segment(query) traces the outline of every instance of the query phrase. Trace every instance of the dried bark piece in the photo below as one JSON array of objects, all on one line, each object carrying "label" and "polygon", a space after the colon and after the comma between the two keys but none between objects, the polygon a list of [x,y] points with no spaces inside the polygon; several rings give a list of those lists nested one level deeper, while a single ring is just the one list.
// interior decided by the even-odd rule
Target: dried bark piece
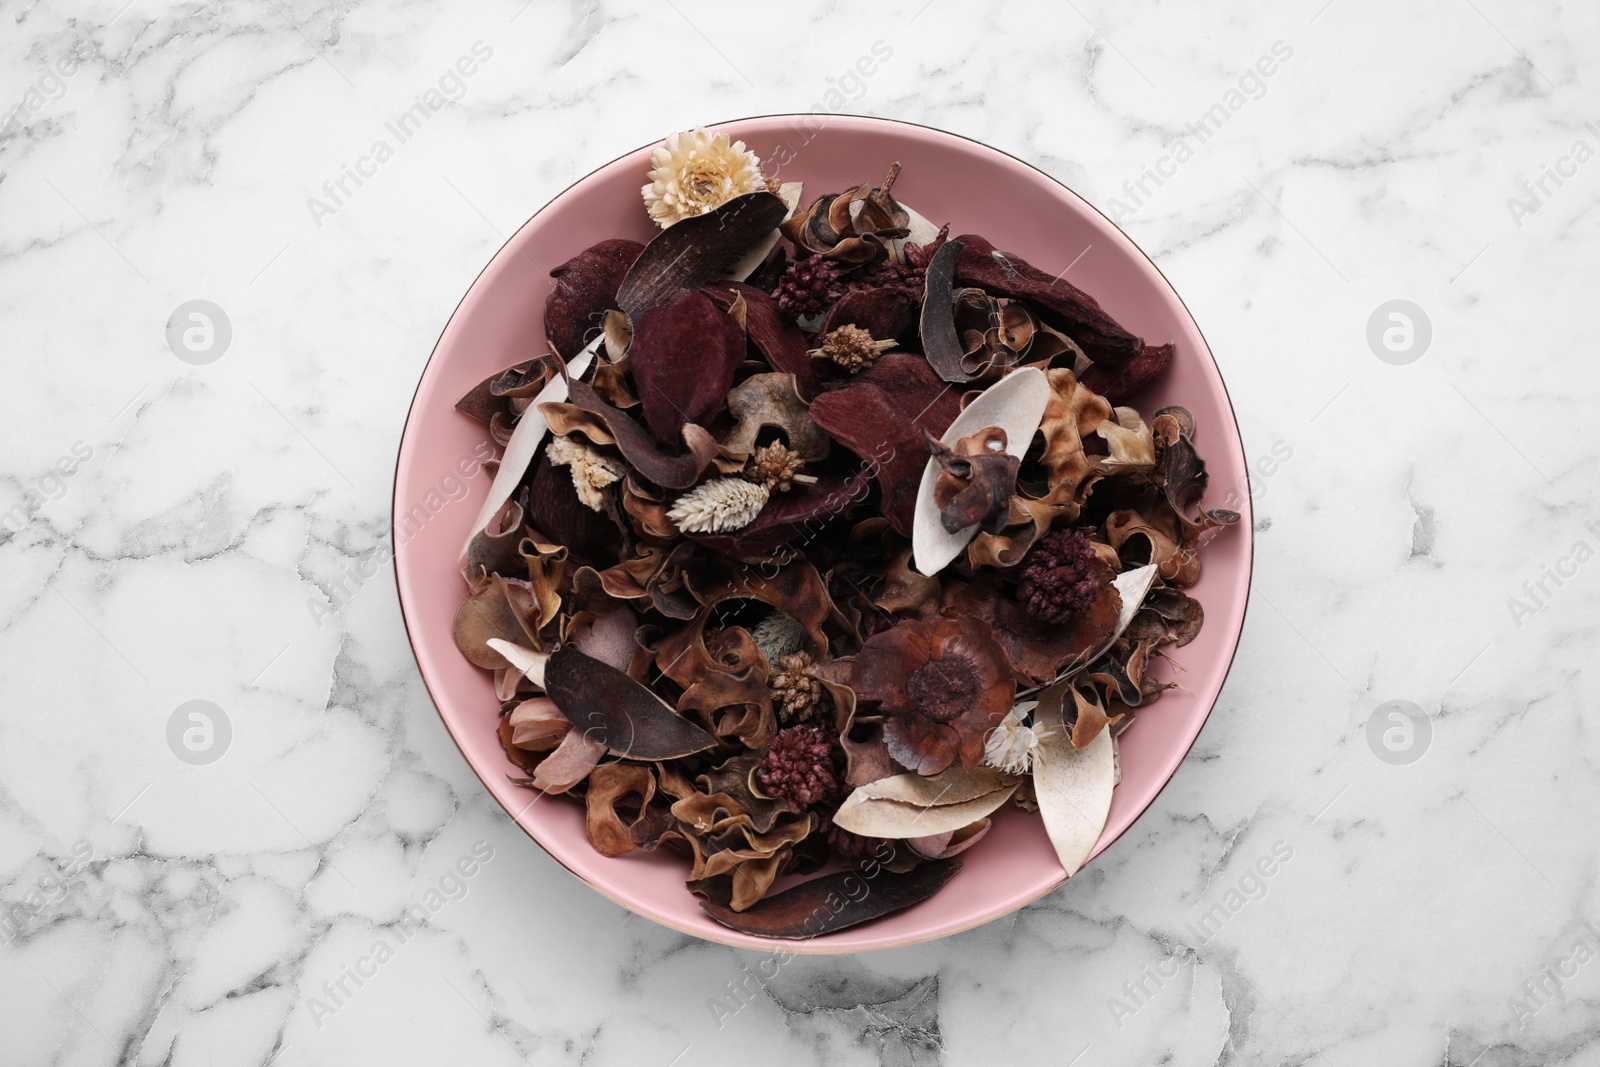
[{"label": "dried bark piece", "polygon": [[636,324],[642,314],[682,290],[701,289],[771,231],[788,215],[788,206],[776,195],[762,191],[738,196],[704,214],[680,221],[652,238],[634,262],[617,290],[617,304]]},{"label": "dried bark piece", "polygon": [[551,276],[555,281],[546,300],[544,314],[545,335],[557,352],[568,358],[586,345],[585,338],[589,331],[598,328],[605,312],[616,307],[618,289],[629,269],[645,247],[633,240],[611,239],[599,242],[551,271]]},{"label": "dried bark piece", "polygon": [[950,240],[945,247],[959,242],[964,246],[954,272],[956,281],[983,289],[992,295],[1027,300],[1036,307],[1043,318],[1077,343],[1091,361],[1121,370],[1145,352],[1143,341],[1112,319],[1094,298],[1059,276],[1051,276],[1017,256],[1000,251],[984,237],[968,234]]},{"label": "dried bark piece", "polygon": [[674,447],[681,439],[685,424],[708,425],[721,410],[737,369],[745,357],[746,341],[743,327],[700,292],[686,291],[676,294],[636,317],[628,359],[647,425],[659,443]]},{"label": "dried bark piece", "polygon": [[946,382],[965,383],[975,377],[964,368],[965,347],[956,329],[953,287],[953,278],[963,247],[961,239],[952,239],[943,244],[933,256],[926,270],[926,286],[920,312],[920,331],[924,353],[936,373]]},{"label": "dried bark piece", "polygon": [[545,690],[577,729],[615,755],[640,761],[674,759],[713,747],[717,739],[680,716],[655,693],[620,670],[583,653],[569,644],[552,653],[544,668]]},{"label": "dried bark piece", "polygon": [[740,932],[778,939],[806,939],[837,931],[906,909],[934,895],[961,869],[956,860],[935,860],[903,873],[880,871],[870,878],[860,871],[842,871],[810,880],[766,899],[741,913],[715,900],[703,900],[700,905],[716,922]]}]

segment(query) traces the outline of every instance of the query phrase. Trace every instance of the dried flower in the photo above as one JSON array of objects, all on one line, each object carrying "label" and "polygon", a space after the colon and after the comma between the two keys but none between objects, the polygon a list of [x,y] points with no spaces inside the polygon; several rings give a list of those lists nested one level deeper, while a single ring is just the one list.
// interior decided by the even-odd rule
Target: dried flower
[{"label": "dried flower", "polygon": [[771,664],[777,664],[780,658],[803,649],[808,633],[803,625],[782,611],[775,610],[759,622],[751,632],[754,642]]},{"label": "dried flower", "polygon": [[765,486],[740,478],[720,478],[705,482],[679,497],[667,513],[668,518],[684,533],[719,533],[739,529],[749,524],[759,513],[770,496]]},{"label": "dried flower", "polygon": [[579,499],[584,505],[597,512],[604,510],[605,498],[604,489],[622,478],[627,472],[627,467],[621,460],[604,454],[569,436],[556,436],[547,448],[546,453],[552,465],[570,467],[573,484]]},{"label": "dried flower", "polygon": [[1030,771],[1040,736],[1026,721],[1038,702],[1028,701],[1014,707],[989,734],[985,743],[984,764],[1010,774],[1023,775]]},{"label": "dried flower", "polygon": [[651,155],[650,183],[642,187],[642,194],[651,218],[664,229],[684,219],[702,214],[737,196],[769,188],[767,180],[760,170],[760,160],[740,141],[731,143],[725,133],[712,134],[702,128],[671,135]]},{"label": "dried flower", "polygon": [[870,288],[888,288],[904,291],[920,302],[923,296],[925,283],[926,263],[898,263],[891,259],[884,259],[859,268],[846,274],[843,278],[847,291]]},{"label": "dried flower", "polygon": [[747,463],[743,473],[749,480],[763,485],[769,490],[789,491],[796,477],[803,468],[804,462],[797,453],[781,442],[774,443],[758,447]]},{"label": "dried flower", "polygon": [[1029,614],[1043,622],[1064,623],[1084,612],[1107,583],[1107,566],[1100,562],[1087,535],[1078,530],[1055,529],[1035,544],[1024,559],[1017,594],[1018,601]]},{"label": "dried flower", "polygon": [[796,213],[780,225],[780,230],[795,246],[799,256],[820,256],[850,264],[867,264],[890,255],[890,242],[908,237],[910,215],[892,196],[890,191],[901,169],[898,162],[891,167],[882,185],[863,184],[846,193],[830,194],[818,198],[804,211]]},{"label": "dried flower", "polygon": [[884,737],[890,754],[898,763],[924,775],[936,775],[950,766],[958,756],[965,768],[975,768],[984,754],[985,738],[1013,706],[1015,687],[1009,661],[985,623],[974,618],[945,619],[900,621],[894,628],[869,638],[855,660],[850,683],[862,700],[876,701],[885,715]]},{"label": "dried flower", "polygon": [[797,722],[812,719],[817,713],[826,692],[816,673],[816,661],[809,652],[798,651],[793,653],[779,656],[773,665],[774,670],[769,680],[778,717],[785,722]]},{"label": "dried flower", "polygon": [[855,325],[844,325],[829,332],[823,339],[822,346],[809,352],[813,358],[826,358],[852,373],[857,373],[872,366],[885,351],[896,346],[897,342],[893,340],[875,340],[868,331]]},{"label": "dried flower", "polygon": [[786,798],[797,811],[819,804],[837,803],[842,791],[833,763],[834,738],[827,729],[817,724],[804,723],[779,730],[755,774],[760,785],[771,796]]},{"label": "dried flower", "polygon": [[790,262],[774,293],[780,311],[796,319],[818,315],[844,294],[846,288],[840,283],[841,268],[837,263],[817,257]]}]

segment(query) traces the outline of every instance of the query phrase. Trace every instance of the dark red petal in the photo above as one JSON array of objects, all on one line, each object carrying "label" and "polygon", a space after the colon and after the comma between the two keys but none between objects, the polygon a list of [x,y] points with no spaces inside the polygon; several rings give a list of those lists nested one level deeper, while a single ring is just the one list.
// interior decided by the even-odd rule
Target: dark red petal
[{"label": "dark red petal", "polygon": [[699,292],[685,291],[641,315],[636,321],[629,353],[629,364],[648,427],[659,442],[673,447],[683,440],[682,429],[687,422],[704,426],[722,409],[737,367],[743,361],[746,348],[744,332],[736,321]]},{"label": "dark red petal", "polygon": [[746,306],[746,329],[750,340],[774,370],[795,375],[799,395],[809,401],[820,390],[821,382],[815,362],[809,355],[805,337],[795,323],[779,311],[776,301],[766,292],[741,282],[717,282],[701,290],[722,309],[727,310],[738,296],[743,296]]},{"label": "dark red petal", "polygon": [[904,347],[915,349],[918,345],[918,326],[920,307],[916,297],[899,287],[879,287],[853,290],[833,304],[824,315],[817,335],[822,336],[842,326],[854,325],[866,330],[877,340],[896,340]]},{"label": "dark red petal", "polygon": [[546,336],[564,358],[571,359],[585,346],[587,334],[599,328],[601,315],[607,310],[617,307],[617,289],[644,246],[630,240],[614,239],[599,242],[550,272],[556,281],[546,300],[544,318]]}]

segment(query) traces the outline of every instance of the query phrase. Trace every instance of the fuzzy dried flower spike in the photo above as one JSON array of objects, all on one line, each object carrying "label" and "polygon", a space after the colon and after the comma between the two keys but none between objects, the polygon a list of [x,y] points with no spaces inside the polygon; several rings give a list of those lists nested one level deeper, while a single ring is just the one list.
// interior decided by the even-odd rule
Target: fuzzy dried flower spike
[{"label": "fuzzy dried flower spike", "polygon": [[844,325],[833,330],[824,336],[821,347],[809,351],[811,357],[828,359],[853,374],[871,367],[885,351],[896,346],[897,342],[893,340],[875,340],[868,331],[854,325]]},{"label": "fuzzy dried flower spike", "polygon": [[704,483],[679,497],[666,515],[683,533],[721,533],[743,528],[757,516],[770,497],[766,486],[741,478],[719,478]]},{"label": "fuzzy dried flower spike", "polygon": [[684,219],[703,214],[740,195],[768,189],[768,182],[760,170],[760,158],[747,150],[742,141],[731,142],[725,133],[712,134],[701,128],[672,135],[651,154],[650,183],[642,187],[642,194],[651,218],[664,229]]},{"label": "fuzzy dried flower spike", "polygon": [[605,503],[605,488],[620,480],[627,472],[627,466],[616,458],[605,455],[569,436],[556,436],[545,452],[553,466],[570,466],[573,484],[581,503],[595,511],[603,511]]}]

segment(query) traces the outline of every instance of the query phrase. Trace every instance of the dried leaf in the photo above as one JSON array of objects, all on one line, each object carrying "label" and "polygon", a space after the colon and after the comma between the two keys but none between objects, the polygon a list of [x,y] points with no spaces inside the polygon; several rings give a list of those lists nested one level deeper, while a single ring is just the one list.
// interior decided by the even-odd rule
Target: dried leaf
[{"label": "dried leaf", "polygon": [[794,321],[780,311],[775,300],[768,292],[743,283],[723,282],[709,285],[702,292],[721,308],[728,309],[737,298],[745,303],[745,326],[748,338],[775,371],[794,375],[800,397],[808,400],[815,396],[822,386],[814,361],[808,356],[808,345],[804,335]]},{"label": "dried leaf", "polygon": [[567,365],[566,373],[552,378],[540,391],[522,414],[501,458],[487,497],[461,550],[464,558],[477,533],[487,528],[507,504],[537,455],[548,428],[542,409],[542,404],[563,401],[568,397],[569,383],[578,381],[588,369],[603,338],[598,337]]},{"label": "dried leaf", "polygon": [[1163,345],[1146,345],[1142,353],[1120,370],[1113,370],[1105,366],[1094,364],[1084,369],[1081,379],[1088,388],[1104,396],[1114,405],[1124,404],[1144,387],[1163,375],[1174,357],[1175,345],[1169,342]]},{"label": "dried leaf", "polygon": [[716,277],[774,229],[787,216],[789,208],[778,196],[761,191],[733,198],[709,212],[680,221],[655,236],[635,260],[617,291],[617,303],[635,324],[644,312],[684,290],[698,289]]},{"label": "dried leaf", "polygon": [[1042,705],[1036,712],[1036,729],[1041,735],[1034,753],[1033,790],[1048,835],[1067,876],[1075,875],[1091,853],[1104,828],[1109,811],[1115,779],[1113,743],[1110,731],[1102,729],[1084,749],[1074,748],[1061,717],[1061,707],[1057,702],[1051,710]]},{"label": "dried leaf", "polygon": [[605,312],[617,307],[617,291],[630,267],[645,247],[632,240],[613,239],[599,242],[551,271],[551,276],[555,281],[546,300],[544,314],[544,325],[546,336],[557,352],[567,359],[585,346],[589,331],[596,328]]},{"label": "dried leaf", "polygon": [[679,758],[715,746],[716,739],[682,717],[655,693],[620,670],[583,653],[569,643],[550,655],[544,670],[544,689],[579,730],[617,756],[647,761]]},{"label": "dried leaf", "polygon": [[768,898],[742,912],[710,899],[701,902],[702,907],[715,921],[737,931],[758,936],[783,939],[806,939],[837,931],[908,908],[934,895],[961,869],[955,860],[936,860],[903,873],[880,871],[870,878],[861,871],[841,871],[810,880]]},{"label": "dried leaf", "polygon": [[[1035,368],[1021,368],[992,385],[962,411],[942,434],[941,441],[953,447],[960,439],[991,425],[1006,432],[1008,454],[1020,458],[1026,453],[1040,424],[1052,395],[1051,384],[1044,373]],[[956,558],[978,532],[977,523],[953,534],[945,530],[934,491],[939,473],[939,465],[930,459],[925,465],[916,500],[912,539],[917,569],[926,575],[936,574]]]},{"label": "dried leaf", "polygon": [[901,774],[858,787],[847,797],[833,817],[835,825],[862,836],[890,839],[919,838],[955,831],[983,819],[1007,802],[1021,780],[982,765],[969,772],[954,764],[936,779],[917,774]]}]

